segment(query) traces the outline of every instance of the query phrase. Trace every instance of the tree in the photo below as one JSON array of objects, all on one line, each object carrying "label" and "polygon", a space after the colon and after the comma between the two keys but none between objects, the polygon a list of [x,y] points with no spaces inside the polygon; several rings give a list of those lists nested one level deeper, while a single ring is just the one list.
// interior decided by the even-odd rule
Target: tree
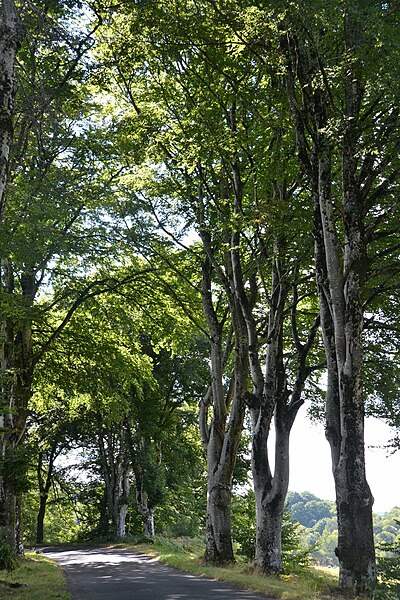
[{"label": "tree", "polygon": [[[0,233],[3,234],[6,196],[6,188],[13,134],[15,85],[15,72],[16,54],[23,38],[23,27],[19,20],[14,2],[10,0],[5,0],[0,10]],[[11,365],[11,335],[9,323],[1,315],[0,384],[1,389],[0,402],[0,534],[11,547],[15,548],[14,537],[11,530],[15,513],[15,498],[9,488],[9,478],[5,474],[5,461],[8,455],[7,443],[8,431],[12,422],[9,392],[9,373]],[[0,261],[0,296],[8,285],[7,276],[7,261],[1,252]]]},{"label": "tree", "polygon": [[44,525],[49,498],[60,474],[60,468],[57,463],[61,456],[66,455],[74,445],[74,441],[77,436],[79,425],[72,415],[68,404],[63,396],[57,394],[57,390],[46,385],[43,377],[40,393],[34,394],[30,406],[30,414],[27,426],[27,450],[29,454],[29,460],[30,468],[35,471],[35,476],[39,498],[36,516],[36,530],[35,537],[38,544],[43,543],[45,530]]},{"label": "tree", "polygon": [[[339,535],[336,553],[339,559],[341,587],[361,590],[375,583],[375,558],[372,524],[372,495],[365,476],[364,441],[363,425],[365,398],[363,390],[363,324],[371,274],[381,270],[380,259],[392,258],[396,247],[387,218],[397,204],[394,195],[398,179],[397,154],[399,123],[396,105],[397,89],[387,87],[396,52],[392,37],[396,29],[390,5],[352,2],[342,6],[331,4],[319,8],[307,22],[296,9],[288,14],[281,37],[281,48],[285,63],[284,81],[293,116],[299,161],[307,179],[314,210],[315,262],[320,303],[321,322],[328,369],[328,382],[326,404],[326,434],[331,447],[333,472],[335,481]],[[377,40],[382,35],[389,51],[382,60]],[[377,286],[372,296],[387,292]]]},{"label": "tree", "polygon": [[[6,202],[2,224],[2,284],[1,309],[3,326],[2,347],[2,371],[5,429],[2,436],[2,454],[9,463],[4,472],[11,473],[14,450],[24,441],[28,404],[31,397],[34,372],[42,357],[63,330],[76,309],[87,299],[119,285],[103,258],[111,252],[112,242],[110,219],[105,216],[104,204],[114,175],[100,169],[101,160],[96,154],[96,143],[89,144],[91,127],[87,85],[88,66],[84,59],[92,45],[94,30],[101,25],[95,14],[87,11],[84,29],[78,24],[79,15],[67,2],[46,4],[43,9],[30,5],[22,11],[27,34],[21,48],[18,68],[19,84],[14,111],[15,142],[10,160]],[[16,482],[14,474],[10,479],[1,479],[0,508],[4,525],[4,535],[12,546],[21,545],[16,540],[17,509]],[[47,313],[58,304],[60,318],[48,328]],[[53,288],[54,294],[45,300],[41,292]],[[124,273],[124,283],[136,275]],[[87,273],[96,264],[96,277]],[[82,176],[91,172],[91,177]],[[104,270],[98,269],[101,262]]]},{"label": "tree", "polygon": [[0,224],[3,224],[5,201],[5,195],[11,145],[12,145],[14,117],[15,77],[15,65],[17,52],[22,42],[24,35],[24,29],[22,24],[19,19],[15,4],[13,0],[3,0],[0,16],[0,130]]},{"label": "tree", "polygon": [[[71,419],[78,423],[75,433],[75,445],[89,452],[94,471],[100,474],[104,484],[106,504],[101,525],[103,535],[107,533],[110,520],[114,537],[123,538],[126,533],[125,525],[128,512],[132,510],[131,489],[135,490],[137,508],[142,518],[145,534],[154,538],[154,515],[156,507],[163,503],[167,494],[166,485],[174,489],[173,475],[177,467],[185,471],[185,453],[190,450],[190,441],[184,436],[178,443],[176,439],[178,426],[203,388],[206,369],[201,341],[187,318],[165,293],[156,276],[148,275],[146,288],[132,285],[115,294],[104,294],[81,306],[72,316],[61,337],[54,341],[52,350],[44,357],[39,377],[34,386],[49,388],[48,401],[52,407],[51,393],[63,397]],[[170,458],[168,469],[163,458],[163,447],[168,445]],[[186,448],[181,457],[173,450],[174,446]]]},{"label": "tree", "polygon": [[[173,18],[158,4],[146,11],[148,26],[144,26],[146,13],[131,11],[122,26],[120,15],[115,16],[112,53],[106,50],[107,64],[111,64],[122,94],[121,100],[131,107],[132,146],[136,148],[138,134],[144,126],[153,141],[141,155],[142,165],[131,165],[143,177],[133,176],[131,193],[140,194],[163,233],[169,233],[176,243],[181,243],[177,227],[169,223],[185,216],[184,229],[191,225],[198,233],[203,247],[189,248],[202,272],[202,300],[210,341],[211,386],[200,407],[200,420],[203,443],[208,456],[208,520],[206,558],[219,563],[232,559],[229,510],[234,465],[244,414],[245,398],[249,399],[254,423],[254,474],[257,490],[258,547],[257,562],[266,570],[281,570],[280,545],[280,527],[288,481],[288,439],[293,420],[302,402],[301,393],[310,370],[307,358],[319,325],[311,318],[307,324],[309,336],[304,339],[298,333],[298,306],[311,291],[301,288],[300,281],[310,283],[303,271],[309,261],[306,249],[298,240],[305,241],[300,216],[290,213],[290,199],[296,188],[296,170],[288,172],[279,167],[283,160],[290,160],[280,121],[272,107],[283,99],[269,86],[270,103],[256,101],[257,85],[268,86],[265,68],[255,71],[251,53],[230,50],[237,41],[226,35],[226,24],[212,7],[206,7],[200,23],[193,7],[191,11],[175,5]],[[268,462],[268,432],[277,405],[276,420],[279,437],[275,477],[271,474]],[[285,345],[288,341],[286,323],[291,312],[294,359],[285,374]],[[302,228],[296,242],[291,243],[292,232],[277,224],[283,215]],[[134,67],[124,59],[127,43],[132,45],[138,61]],[[139,18],[142,24],[140,36],[135,39],[133,21]],[[249,364],[254,390],[252,397],[247,394]],[[268,354],[267,374],[263,374],[263,352]],[[168,34],[173,30],[179,32],[171,42]],[[270,155],[266,169],[265,153],[268,147]],[[297,254],[297,260],[290,257],[290,251]],[[260,342],[258,330],[265,332]]]}]

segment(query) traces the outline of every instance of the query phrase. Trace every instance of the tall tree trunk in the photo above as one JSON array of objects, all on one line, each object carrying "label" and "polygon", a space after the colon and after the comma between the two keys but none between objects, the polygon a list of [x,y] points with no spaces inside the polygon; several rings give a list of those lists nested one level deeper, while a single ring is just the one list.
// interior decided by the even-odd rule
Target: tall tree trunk
[{"label": "tall tree trunk", "polygon": [[2,5],[0,8],[0,227],[3,222],[7,179],[10,151],[12,143],[13,131],[13,122],[15,86],[15,64],[17,51],[22,41],[24,34],[23,28],[19,20],[13,0],[2,0]]},{"label": "tall tree trunk", "polygon": [[[342,267],[337,251],[338,245],[335,232],[334,217],[331,211],[332,201],[329,194],[330,178],[329,168],[325,159],[319,167],[319,190],[318,199],[320,232],[316,236],[317,240],[323,241],[324,248],[316,251],[319,257],[325,251],[326,269],[320,273],[319,280],[326,274],[324,289],[325,298],[321,304],[321,318],[324,328],[324,338],[327,360],[330,367],[326,409],[327,438],[331,445],[332,465],[335,484],[338,522],[338,546],[336,550],[340,567],[340,584],[342,588],[361,591],[374,584],[376,577],[372,514],[373,498],[366,479],[365,467],[364,418],[364,400],[362,388],[362,340],[363,318],[362,296],[363,276],[360,266],[365,261],[363,243],[360,237],[363,227],[360,219],[362,210],[354,186],[344,180],[344,208],[348,215],[345,225],[346,250]],[[329,317],[327,312],[323,302],[329,307]]]},{"label": "tall tree trunk", "polygon": [[[214,564],[221,564],[234,561],[234,557],[231,533],[231,503],[232,481],[243,424],[245,408],[245,397],[247,385],[248,361],[247,357],[246,338],[243,334],[243,321],[240,310],[233,295],[231,274],[227,276],[220,269],[219,276],[225,288],[230,309],[232,328],[223,350],[222,326],[213,305],[211,275],[213,258],[209,233],[202,230],[202,239],[207,254],[202,267],[202,298],[204,311],[210,332],[211,346],[211,384],[210,389],[200,406],[200,426],[204,448],[207,454],[207,467],[208,471],[207,490],[206,543],[205,560]],[[231,349],[233,334],[234,338],[234,367],[228,390],[224,390],[224,371]],[[209,422],[207,417],[212,403],[213,413]]]},{"label": "tall tree trunk", "polygon": [[273,415],[282,415],[283,405],[277,413],[278,403],[286,403],[285,392],[286,394],[283,360],[283,326],[286,291],[275,268],[272,279],[272,294],[268,319],[268,329],[265,373],[262,392],[252,410],[253,429],[252,438],[252,467],[256,509],[256,532],[255,563],[264,573],[274,572],[279,573],[283,572],[281,545],[281,527],[289,473],[288,467],[289,459],[288,447],[289,439],[289,432],[284,432],[284,420],[276,428],[277,435],[275,446],[275,471],[273,476],[270,466],[268,440]]},{"label": "tall tree trunk", "polygon": [[[107,427],[105,436],[103,430],[104,425],[102,421],[102,417],[99,412],[97,415],[98,429],[98,438],[103,474],[106,490],[106,494],[108,509],[112,520],[114,535],[118,538],[123,538],[126,534],[126,518],[129,501],[128,503],[130,488],[130,476],[132,469],[130,462],[129,455],[127,437],[127,430],[124,419],[117,425],[118,433],[115,432],[115,424],[113,423]],[[107,444],[104,441],[106,436]]]},{"label": "tall tree trunk", "polygon": [[[301,343],[298,336],[296,314],[296,301],[297,295],[296,268],[290,276],[286,265],[284,240],[281,234],[276,237],[271,256],[264,256],[265,262],[271,262],[272,273],[268,315],[266,321],[266,334],[267,344],[264,373],[261,366],[260,346],[257,332],[259,325],[253,311],[255,300],[258,294],[256,281],[250,281],[250,298],[245,287],[239,253],[233,249],[234,257],[232,261],[235,280],[235,290],[242,309],[247,331],[247,348],[253,389],[252,394],[248,394],[247,399],[252,419],[252,468],[254,489],[256,504],[256,533],[255,564],[266,573],[279,573],[283,571],[281,540],[282,521],[289,480],[289,440],[291,428],[298,411],[303,402],[302,393],[305,381],[310,371],[306,368],[306,359],[315,337],[318,327],[318,321],[311,327],[306,343]],[[293,344],[297,351],[297,371],[293,389],[288,389],[286,369],[283,350],[285,342],[283,329],[287,311],[286,303],[289,289],[289,276],[293,287],[292,328]],[[275,461],[273,474],[270,467],[268,440],[273,417],[275,422]],[[264,251],[263,241],[260,237],[259,242]],[[252,261],[256,262],[260,259],[254,257]]]},{"label": "tall tree trunk", "polygon": [[[326,435],[331,447],[332,467],[335,485],[338,522],[338,546],[336,550],[340,567],[340,584],[342,588],[362,591],[373,586],[376,580],[372,516],[373,499],[366,479],[364,443],[364,401],[362,385],[362,363],[363,296],[367,261],[364,236],[365,196],[361,191],[362,179],[357,169],[358,156],[362,153],[360,111],[363,89],[361,73],[362,64],[357,55],[362,43],[361,11],[356,1],[346,14],[343,40],[345,44],[342,59],[344,106],[341,125],[342,137],[340,147],[335,148],[335,141],[329,133],[329,118],[335,119],[332,112],[332,97],[325,86],[319,86],[316,82],[324,66],[324,57],[306,51],[295,35],[282,38],[282,47],[288,58],[288,69],[285,79],[287,92],[295,125],[299,159],[309,179],[314,205],[315,261],[323,338],[328,369],[328,383],[326,403]],[[332,196],[332,158],[337,152],[342,158],[342,198]],[[302,89],[301,105],[297,86]]]},{"label": "tall tree trunk", "polygon": [[[3,228],[7,178],[10,152],[13,134],[13,111],[15,88],[15,70],[16,54],[23,37],[23,30],[19,21],[13,0],[3,0],[0,10],[0,236]],[[10,438],[13,425],[12,416],[13,411],[10,380],[11,364],[10,365],[12,336],[11,323],[4,315],[0,315],[1,322],[0,375],[1,396],[0,401],[0,538],[4,539],[13,549],[17,550],[16,535],[16,498],[11,485],[12,481],[8,468],[9,460],[13,453]],[[9,272],[7,256],[0,256],[0,295],[7,294],[9,285]]]},{"label": "tall tree trunk", "polygon": [[253,437],[253,447],[252,456],[254,489],[256,504],[256,526],[255,564],[265,573],[283,573],[281,538],[283,514],[289,481],[289,431],[277,431],[275,450],[275,468],[273,477],[266,462],[268,455],[268,451],[265,447],[268,439],[268,435],[260,436],[258,440]]}]

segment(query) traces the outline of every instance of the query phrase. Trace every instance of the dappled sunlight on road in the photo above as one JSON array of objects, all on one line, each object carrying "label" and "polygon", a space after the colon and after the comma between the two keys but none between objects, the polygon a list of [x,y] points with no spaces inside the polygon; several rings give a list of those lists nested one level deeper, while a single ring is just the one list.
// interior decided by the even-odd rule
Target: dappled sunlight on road
[{"label": "dappled sunlight on road", "polygon": [[57,562],[66,572],[73,600],[216,600],[259,600],[265,597],[249,592],[238,590],[225,583],[199,577],[170,568],[160,563],[154,558],[136,553],[126,549],[104,548],[56,548],[43,549],[45,555]]}]

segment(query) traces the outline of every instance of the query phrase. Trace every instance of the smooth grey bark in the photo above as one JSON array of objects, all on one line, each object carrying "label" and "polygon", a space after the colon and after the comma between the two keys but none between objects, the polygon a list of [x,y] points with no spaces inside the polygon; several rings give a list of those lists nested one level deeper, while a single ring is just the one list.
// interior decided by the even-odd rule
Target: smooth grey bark
[{"label": "smooth grey bark", "polygon": [[[281,44],[288,59],[288,69],[285,79],[287,92],[295,125],[299,158],[310,183],[314,206],[315,260],[322,330],[328,369],[328,382],[326,404],[326,436],[331,446],[332,468],[335,483],[338,524],[338,545],[336,551],[340,567],[340,587],[361,592],[373,586],[376,580],[375,556],[372,521],[373,498],[366,479],[364,443],[364,400],[362,380],[363,352],[362,332],[363,328],[363,296],[367,266],[365,228],[366,202],[356,156],[362,151],[362,130],[359,121],[363,90],[361,82],[361,64],[353,54],[360,41],[360,23],[353,21],[354,15],[347,14],[344,31],[345,48],[343,56],[344,82],[344,108],[342,116],[343,137],[338,148],[327,133],[332,99],[326,87],[316,85],[312,75],[321,69],[324,57],[308,56],[295,36],[287,35]],[[342,163],[341,178],[342,195],[340,200],[333,197],[332,186],[333,181],[332,166],[334,151],[340,154]],[[303,90],[300,104],[298,89],[299,84]],[[311,142],[306,135],[311,131]],[[338,212],[335,202],[341,205]]]},{"label": "smooth grey bark", "polygon": [[13,135],[13,122],[15,87],[15,66],[17,51],[22,42],[24,35],[24,30],[18,16],[13,0],[2,0],[2,5],[0,8],[0,225],[3,219],[8,168]]},{"label": "smooth grey bark", "polygon": [[143,535],[147,538],[154,539],[155,535],[155,507],[149,506],[149,497],[147,492],[144,487],[142,475],[138,469],[134,469],[136,493],[136,502],[139,513],[141,515],[143,527]]},{"label": "smooth grey bark", "polygon": [[[245,341],[243,337],[243,320],[232,291],[232,277],[223,272],[220,266],[215,264],[211,248],[211,239],[208,231],[202,230],[201,235],[206,254],[202,267],[202,298],[204,311],[209,329],[211,348],[211,385],[208,393],[200,404],[200,425],[203,443],[207,456],[207,466],[208,472],[207,491],[206,542],[205,560],[215,564],[221,564],[234,561],[231,533],[231,498],[233,473],[244,420],[248,365]],[[223,285],[230,305],[231,323],[231,331],[226,340],[223,339],[222,325],[214,307],[211,274],[214,267],[219,271],[219,278]],[[227,391],[224,386],[225,367],[232,348],[232,342],[234,346],[234,366]],[[208,417],[212,406],[212,417]],[[228,273],[231,266],[227,265]]]},{"label": "smooth grey bark", "polygon": [[[241,232],[235,233],[231,256],[235,295],[240,306],[245,324],[246,347],[253,389],[247,400],[252,419],[252,469],[256,508],[256,526],[255,563],[264,573],[283,573],[281,538],[283,514],[289,481],[289,441],[291,429],[299,408],[304,402],[302,394],[305,382],[311,370],[305,363],[318,329],[319,319],[312,325],[305,343],[301,343],[298,333],[296,316],[297,306],[297,293],[296,270],[288,269],[284,237],[278,226],[275,235],[275,241],[267,248],[262,235],[258,231],[256,237],[262,259],[250,248],[246,248],[256,269],[247,282],[244,277],[240,247]],[[290,311],[287,306],[288,292],[292,286],[293,292],[291,316],[292,340],[296,364],[293,388],[288,385],[288,375],[284,355],[284,346],[287,342],[284,337],[284,324]],[[270,289],[263,290],[268,300],[268,313],[264,316],[265,344],[260,343],[258,331],[260,327],[257,301],[265,280],[270,281]],[[242,189],[239,165],[235,163],[232,168],[235,192],[235,213],[239,218],[242,213]],[[269,435],[273,421],[275,426],[275,457],[273,473],[270,466]],[[279,194],[281,202],[288,204],[291,192],[280,189]],[[269,270],[266,276],[261,275],[265,267]],[[275,189],[279,187],[275,181]]]},{"label": "smooth grey bark", "polygon": [[[16,530],[17,518],[17,502],[13,487],[13,476],[9,467],[9,460],[12,455],[13,415],[14,409],[11,391],[12,351],[12,324],[6,316],[0,315],[1,323],[0,338],[0,386],[1,390],[0,401],[0,538],[4,539],[14,550],[18,550]],[[14,2],[10,0],[3,0],[0,10],[0,234],[3,227],[7,180],[10,152],[12,144],[15,88],[15,69],[16,55],[24,35],[23,29],[18,17]],[[0,256],[0,295],[9,294],[11,284],[9,262],[6,256]]]},{"label": "smooth grey bark", "polygon": [[126,534],[126,519],[130,489],[130,477],[132,470],[129,454],[129,448],[127,440],[127,431],[123,420],[118,424],[111,425],[104,427],[101,415],[97,414],[98,430],[98,441],[100,453],[103,476],[105,485],[108,510],[111,517],[114,534],[117,538],[123,539]]},{"label": "smooth grey bark", "polygon": [[[256,535],[255,564],[266,573],[283,573],[281,539],[283,514],[289,481],[289,449],[290,433],[298,411],[304,402],[303,391],[306,380],[312,371],[306,364],[307,357],[314,341],[319,325],[319,319],[315,320],[309,331],[306,342],[300,345],[294,325],[292,334],[298,344],[296,372],[292,388],[288,385],[284,354],[284,341],[283,328],[286,311],[286,302],[287,286],[275,271],[272,279],[274,292],[272,296],[268,318],[267,345],[262,393],[257,397],[255,393],[250,397],[249,405],[253,423],[252,444],[252,467],[256,507],[257,530]],[[269,433],[273,422],[275,427],[275,455],[273,472],[271,471],[268,445]],[[253,386],[254,392],[260,385]]]}]

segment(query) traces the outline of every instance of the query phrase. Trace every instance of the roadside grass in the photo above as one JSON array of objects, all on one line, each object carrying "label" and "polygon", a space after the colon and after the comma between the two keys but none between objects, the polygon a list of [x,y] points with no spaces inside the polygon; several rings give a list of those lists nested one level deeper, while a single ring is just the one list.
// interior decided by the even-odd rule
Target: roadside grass
[{"label": "roadside grass", "polygon": [[136,551],[156,557],[159,561],[181,570],[197,575],[228,582],[240,588],[255,591],[280,600],[327,600],[331,599],[342,600],[346,597],[341,595],[337,587],[337,572],[333,569],[310,567],[306,572],[293,575],[288,575],[279,577],[273,576],[268,577],[261,574],[258,570],[247,563],[237,564],[224,567],[215,567],[206,565],[201,558],[204,548],[203,543],[183,538],[174,540],[158,537],[154,544],[141,543],[132,546]]},{"label": "roadside grass", "polygon": [[[71,597],[67,590],[67,586],[65,578],[61,569],[52,561],[41,555],[27,552],[25,557],[19,561],[19,566],[13,571],[9,572],[0,570],[0,596],[1,600],[70,600]],[[19,584],[23,587],[11,587],[6,584]]]},{"label": "roadside grass", "polygon": [[[247,563],[240,563],[223,567],[215,567],[205,564],[201,558],[204,550],[203,541],[186,538],[172,539],[158,536],[154,544],[144,543],[135,543],[103,544],[114,547],[128,547],[140,553],[152,556],[161,562],[186,572],[212,579],[225,581],[243,589],[259,592],[277,600],[343,600],[347,597],[340,593],[337,586],[337,570],[313,566],[300,573],[278,577],[262,575],[258,570]],[[70,600],[65,578],[61,570],[54,562],[42,555],[28,552],[16,570],[11,572],[0,571],[0,600]],[[23,587],[12,588],[4,584],[22,583]],[[89,549],[93,544],[87,544]]]}]

